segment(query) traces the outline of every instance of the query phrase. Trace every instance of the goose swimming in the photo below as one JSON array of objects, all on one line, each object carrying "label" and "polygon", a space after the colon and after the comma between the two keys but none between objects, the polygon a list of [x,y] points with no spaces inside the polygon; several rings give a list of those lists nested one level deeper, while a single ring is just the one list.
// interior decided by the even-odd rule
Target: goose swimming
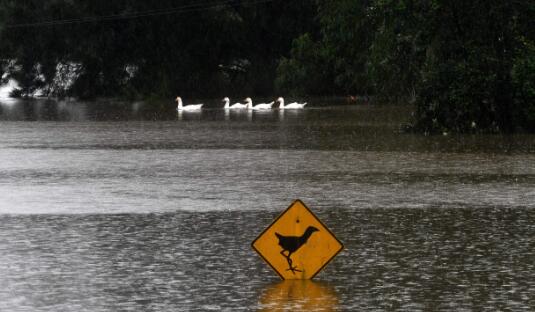
[{"label": "goose swimming", "polygon": [[266,103],[261,103],[254,106],[253,107],[252,100],[249,96],[245,100],[247,107],[247,109],[252,110],[267,110],[272,109],[274,102]]},{"label": "goose swimming", "polygon": [[284,103],[284,99],[281,97],[280,96],[277,100],[277,101],[279,104],[279,109],[283,110],[284,109],[303,109],[307,103],[308,102],[301,103],[293,102],[286,105]]},{"label": "goose swimming", "polygon": [[235,103],[231,105],[230,106],[230,101],[228,97],[226,97],[222,100],[225,102],[224,109],[243,109],[247,108],[247,104]]},{"label": "goose swimming", "polygon": [[204,104],[197,104],[183,105],[183,103],[181,97],[177,97],[175,101],[179,102],[178,103],[177,110],[180,111],[196,111],[201,110],[201,109]]}]

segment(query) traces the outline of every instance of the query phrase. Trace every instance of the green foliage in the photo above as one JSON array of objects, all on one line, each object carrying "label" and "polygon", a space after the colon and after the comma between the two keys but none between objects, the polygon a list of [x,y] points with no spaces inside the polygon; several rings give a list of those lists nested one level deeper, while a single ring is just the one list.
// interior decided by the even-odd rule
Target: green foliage
[{"label": "green foliage", "polygon": [[[180,1],[164,0],[153,2],[130,0],[105,1],[57,0],[46,1],[36,0],[21,1],[1,0],[0,7],[0,49],[0,60],[16,62],[9,70],[5,64],[1,69],[20,82],[22,95],[30,95],[38,88],[44,87],[53,95],[71,95],[86,98],[98,96],[113,96],[144,97],[151,96],[170,97],[179,93],[185,96],[220,96],[224,94],[272,94],[278,58],[288,54],[292,39],[310,30],[314,26],[306,22],[313,18],[314,8],[304,0],[290,2],[279,0],[260,4],[244,0],[226,2],[219,6],[205,5],[199,10],[135,18],[119,19],[98,18],[92,21],[21,27],[5,27],[11,25],[16,25],[46,21],[78,20],[90,17],[117,16],[139,12],[166,11],[170,8],[203,5],[195,0]],[[62,82],[57,69],[59,64],[74,66],[76,79],[71,83]]]},{"label": "green foliage", "polygon": [[427,132],[450,131],[464,132],[473,131],[496,132],[514,132],[518,126],[525,128],[523,123],[518,119],[519,115],[514,104],[520,85],[513,82],[513,63],[518,53],[524,50],[518,39],[523,34],[525,25],[522,19],[527,9],[528,2],[505,2],[497,1],[450,1],[442,3],[428,18],[433,21],[430,27],[429,41],[424,65],[420,70],[422,78],[418,92],[417,111],[417,128]]},{"label": "green foliage", "polygon": [[294,95],[305,95],[309,94],[316,95],[326,94],[334,87],[329,76],[329,72],[325,62],[324,50],[316,43],[311,39],[311,35],[307,33],[294,40],[290,58],[282,58],[277,69],[277,77],[275,83],[276,88],[280,93]]},{"label": "green foliage", "polygon": [[325,1],[317,1],[317,20],[321,30],[317,33],[306,34],[294,40],[291,52],[291,57],[282,59],[279,65],[277,85],[280,90],[301,94],[343,94],[359,92],[369,93],[370,89],[367,70],[367,51],[373,31],[369,31],[373,29],[366,17],[366,10],[365,1],[343,0],[327,0]]},{"label": "green foliage", "polygon": [[425,60],[429,45],[428,41],[430,30],[431,17],[437,8],[434,1],[405,1],[383,0],[371,2],[368,12],[369,20],[375,25],[374,34],[368,53],[369,78],[374,87],[376,94],[391,101],[405,100],[409,98],[413,102],[416,90],[421,79],[421,69]]},{"label": "green foliage", "polygon": [[[431,0],[326,0],[317,2],[318,10],[317,19],[320,26],[319,36],[314,41],[311,36],[295,39],[290,59],[281,59],[278,86],[284,90],[292,90],[298,93],[316,94],[324,84],[336,93],[349,94],[373,93],[376,97],[398,102],[413,102],[416,108],[414,129],[424,132],[509,132],[523,129],[534,130],[533,87],[534,83],[533,56],[535,5],[533,1],[469,0]],[[319,73],[328,78],[323,84],[312,73]]]},{"label": "green foliage", "polygon": [[369,79],[367,79],[368,73],[367,62],[368,58],[367,54],[371,41],[373,35],[374,23],[368,16],[368,12],[367,1],[337,0],[331,0],[327,1],[318,1],[318,16],[321,27],[322,45],[325,50],[323,54],[333,73],[335,86],[342,92],[347,93],[367,93],[370,89]]}]

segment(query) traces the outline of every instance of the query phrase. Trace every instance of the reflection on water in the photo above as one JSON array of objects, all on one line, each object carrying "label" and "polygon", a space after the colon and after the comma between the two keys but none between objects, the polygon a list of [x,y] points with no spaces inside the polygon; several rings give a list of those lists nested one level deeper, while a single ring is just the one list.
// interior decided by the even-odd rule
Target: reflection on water
[{"label": "reflection on water", "polygon": [[326,284],[309,280],[287,280],[270,285],[265,289],[260,298],[259,311],[265,312],[272,311],[339,311],[338,300],[335,291]]},{"label": "reflection on water", "polygon": [[13,121],[54,121],[58,120],[67,121],[80,121],[88,119],[87,105],[83,103],[70,100],[55,101],[51,100],[31,100],[25,101],[17,99],[2,98],[0,101],[0,121],[4,120]]},{"label": "reflection on water", "polygon": [[181,110],[177,111],[177,120],[180,121],[200,121],[202,117],[202,112],[201,110],[197,111],[186,111]]}]

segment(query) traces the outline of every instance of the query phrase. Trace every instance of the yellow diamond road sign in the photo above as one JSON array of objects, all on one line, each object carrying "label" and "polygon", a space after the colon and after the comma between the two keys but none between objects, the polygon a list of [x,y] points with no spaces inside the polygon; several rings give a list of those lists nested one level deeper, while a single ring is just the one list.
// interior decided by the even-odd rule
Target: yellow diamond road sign
[{"label": "yellow diamond road sign", "polygon": [[302,201],[296,200],[267,228],[260,234],[252,244],[253,249],[269,264],[282,279],[311,279],[324,267],[343,249],[343,245],[334,235],[305,205]]}]

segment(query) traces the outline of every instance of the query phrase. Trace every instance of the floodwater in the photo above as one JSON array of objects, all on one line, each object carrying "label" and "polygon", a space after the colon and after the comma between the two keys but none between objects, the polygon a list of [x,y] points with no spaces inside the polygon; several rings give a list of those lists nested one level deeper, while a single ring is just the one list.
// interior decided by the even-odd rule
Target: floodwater
[{"label": "floodwater", "polygon": [[[100,102],[0,101],[0,307],[1,311],[359,311],[533,311],[535,301],[535,135],[465,135],[425,136],[402,133],[399,126],[411,120],[410,107],[359,104],[327,106],[325,101],[318,100],[302,111],[226,112],[211,103],[202,113],[176,113],[172,104]],[[302,199],[343,242],[346,248],[312,281],[282,282],[250,247],[252,240],[296,198]]]}]

